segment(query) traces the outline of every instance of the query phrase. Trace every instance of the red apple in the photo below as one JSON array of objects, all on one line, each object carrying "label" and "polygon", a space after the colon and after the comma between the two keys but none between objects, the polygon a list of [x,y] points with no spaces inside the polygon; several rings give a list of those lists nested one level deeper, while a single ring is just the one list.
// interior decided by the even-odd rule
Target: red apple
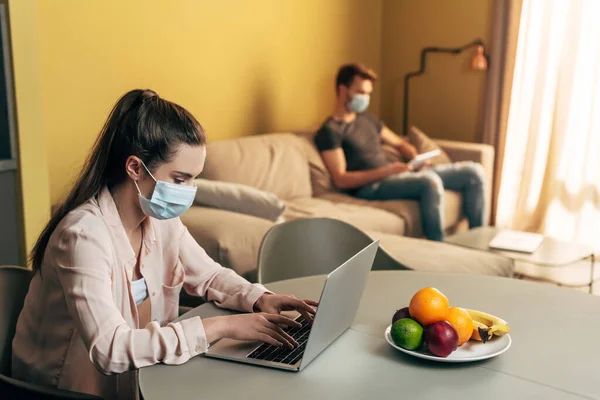
[{"label": "red apple", "polygon": [[458,348],[458,334],[455,328],[451,324],[446,321],[439,321],[426,326],[425,329],[424,340],[429,351],[433,354],[439,357],[446,357]]},{"label": "red apple", "polygon": [[409,309],[407,306],[396,311],[392,319],[392,324],[396,322],[398,320],[405,318],[411,318],[410,314],[409,313]]}]

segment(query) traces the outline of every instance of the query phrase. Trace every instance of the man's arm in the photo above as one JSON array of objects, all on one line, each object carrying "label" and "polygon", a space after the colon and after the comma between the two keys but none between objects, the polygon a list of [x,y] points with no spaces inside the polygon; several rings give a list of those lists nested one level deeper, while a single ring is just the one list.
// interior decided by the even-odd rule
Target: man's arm
[{"label": "man's arm", "polygon": [[383,126],[380,135],[383,142],[395,148],[407,159],[412,160],[418,153],[415,147],[406,140],[402,138],[385,126]]},{"label": "man's arm", "polygon": [[388,176],[409,170],[411,168],[406,164],[399,162],[392,163],[382,167],[374,169],[361,171],[347,171],[347,166],[345,156],[342,148],[337,148],[320,152],[323,160],[332,177],[334,185],[340,189],[354,189],[382,179]]}]

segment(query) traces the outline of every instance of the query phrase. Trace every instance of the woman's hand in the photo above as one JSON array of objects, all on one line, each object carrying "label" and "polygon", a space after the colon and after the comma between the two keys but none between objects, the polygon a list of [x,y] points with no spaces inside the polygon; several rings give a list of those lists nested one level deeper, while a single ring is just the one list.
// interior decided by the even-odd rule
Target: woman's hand
[{"label": "woman's hand", "polygon": [[211,343],[219,339],[224,338],[247,341],[254,341],[258,340],[266,343],[280,347],[284,345],[292,349],[299,345],[293,338],[283,331],[282,327],[301,327],[301,324],[283,315],[264,313],[242,314],[216,317],[204,319],[203,322],[208,342]]},{"label": "woman's hand", "polygon": [[315,313],[314,307],[318,307],[318,303],[310,300],[300,300],[291,295],[284,295],[265,293],[257,300],[254,307],[260,311],[271,314],[279,314],[283,311],[297,311],[308,321],[312,321],[314,317]]}]

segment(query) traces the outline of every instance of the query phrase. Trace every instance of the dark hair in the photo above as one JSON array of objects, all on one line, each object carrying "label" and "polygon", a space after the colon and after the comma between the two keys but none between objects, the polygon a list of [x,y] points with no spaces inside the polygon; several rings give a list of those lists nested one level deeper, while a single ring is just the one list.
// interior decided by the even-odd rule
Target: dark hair
[{"label": "dark hair", "polygon": [[340,85],[343,85],[347,87],[351,86],[356,76],[375,82],[378,77],[376,73],[372,70],[361,64],[352,63],[344,65],[339,69],[336,78],[336,93]]},{"label": "dark hair", "polygon": [[206,137],[203,129],[196,119],[183,107],[159,97],[154,91],[137,89],[128,92],[119,99],[111,111],[78,178],[63,204],[56,210],[39,237],[31,253],[30,258],[34,272],[40,271],[45,251],[52,234],[62,219],[71,211],[98,194],[104,186],[112,187],[124,181],[127,177],[125,166],[127,158],[132,155],[139,156],[151,171],[159,163],[170,161],[181,144],[196,145],[206,145]]}]

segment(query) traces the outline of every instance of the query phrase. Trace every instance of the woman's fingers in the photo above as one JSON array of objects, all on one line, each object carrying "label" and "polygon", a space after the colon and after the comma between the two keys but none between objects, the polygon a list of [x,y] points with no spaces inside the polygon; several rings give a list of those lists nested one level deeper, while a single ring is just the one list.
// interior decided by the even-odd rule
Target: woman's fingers
[{"label": "woman's fingers", "polygon": [[304,303],[305,303],[313,307],[318,307],[319,305],[319,303],[315,301],[305,299],[304,301],[303,299]]},{"label": "woman's fingers", "polygon": [[304,319],[308,321],[312,321],[316,312],[314,308],[318,306],[317,302],[309,300],[300,300],[293,298],[290,296],[286,296],[285,302],[282,304],[281,309],[287,311],[294,310],[300,313]]},{"label": "woman's fingers", "polygon": [[[316,315],[316,311],[315,308],[317,308],[319,304],[320,303],[310,300],[303,300],[304,303],[310,305],[313,310],[313,311],[310,315],[309,313],[310,319],[310,320],[314,320],[314,316]],[[306,314],[304,317],[307,318]]]},{"label": "woman's fingers", "polygon": [[306,320],[310,322],[314,321],[315,315],[314,313],[310,313],[305,311],[299,311],[300,313],[304,318]]},{"label": "woman's fingers", "polygon": [[291,302],[291,304],[297,311],[302,313],[303,311],[311,315],[315,315],[315,311],[313,307],[312,307],[304,301],[293,299]]},{"label": "woman's fingers", "polygon": [[283,342],[277,340],[270,335],[266,333],[259,333],[259,335],[258,339],[263,342],[279,347],[283,347]]},{"label": "woman's fingers", "polygon": [[295,321],[290,318],[280,314],[264,314],[264,319],[265,317],[268,321],[273,323],[279,326],[295,327],[299,328],[302,326],[299,322]]},{"label": "woman's fingers", "polygon": [[276,332],[277,332],[285,339],[292,344],[294,348],[299,346],[299,343],[290,335],[286,332],[280,327],[277,327]]},{"label": "woman's fingers", "polygon": [[314,317],[310,314],[305,311],[299,311],[304,320],[308,321],[310,324],[313,321]]},{"label": "woman's fingers", "polygon": [[[299,312],[305,311],[311,314],[315,314],[314,308],[305,301],[300,300],[296,299],[289,298],[281,305],[281,309],[285,311],[295,310]],[[310,301],[312,303],[318,305],[318,303]]]},{"label": "woman's fingers", "polygon": [[267,320],[265,327],[269,329],[279,333],[283,338],[296,347],[299,345],[296,340],[292,337],[279,326]]},{"label": "woman's fingers", "polygon": [[264,328],[264,332],[262,333],[265,333],[276,340],[282,343],[291,349],[293,349],[298,345],[296,341],[288,335],[286,334],[279,328],[276,330],[271,329],[265,326]]}]

